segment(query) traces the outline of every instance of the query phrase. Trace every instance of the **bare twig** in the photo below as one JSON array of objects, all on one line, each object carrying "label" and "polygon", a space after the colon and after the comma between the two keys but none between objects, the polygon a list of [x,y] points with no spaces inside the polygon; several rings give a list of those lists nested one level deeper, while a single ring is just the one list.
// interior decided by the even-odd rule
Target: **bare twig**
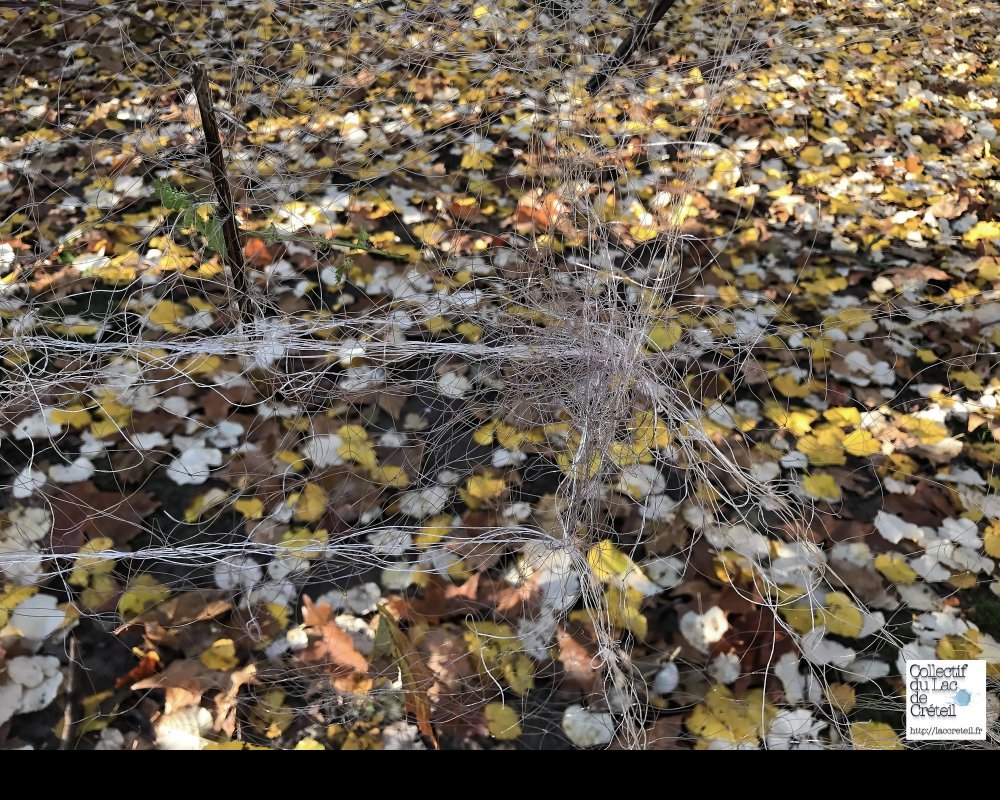
[{"label": "bare twig", "polygon": [[75,634],[71,634],[69,638],[68,655],[68,672],[65,693],[65,702],[60,740],[60,750],[68,750],[73,748],[75,741],[75,724],[77,705],[76,701],[79,652],[79,645]]},{"label": "bare twig", "polygon": [[660,20],[671,7],[675,4],[676,0],[656,0],[644,16],[632,29],[616,50],[599,70],[591,76],[586,86],[588,93],[592,96],[601,90],[607,82],[621,67],[625,65],[639,47],[644,43]]},{"label": "bare twig", "polygon": [[231,273],[234,296],[231,300],[244,323],[253,322],[250,301],[250,283],[240,243],[235,204],[230,183],[212,95],[207,74],[200,64],[192,63],[191,72],[204,133],[206,153],[209,161],[214,186],[218,201],[218,216],[222,231],[225,248],[223,258]]}]

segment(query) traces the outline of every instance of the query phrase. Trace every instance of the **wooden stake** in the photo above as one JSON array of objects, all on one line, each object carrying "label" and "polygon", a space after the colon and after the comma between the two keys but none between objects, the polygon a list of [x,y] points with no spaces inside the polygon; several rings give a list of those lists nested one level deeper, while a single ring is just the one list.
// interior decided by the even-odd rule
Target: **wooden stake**
[{"label": "wooden stake", "polygon": [[635,52],[645,41],[650,35],[655,27],[669,9],[675,4],[676,0],[657,0],[644,16],[633,28],[627,36],[598,72],[591,76],[586,86],[588,93],[592,96],[601,90],[607,82],[621,67],[625,65]]},{"label": "wooden stake", "polygon": [[192,63],[191,71],[205,139],[205,146],[218,203],[217,214],[222,230],[225,251],[223,259],[231,274],[233,302],[239,316],[246,325],[253,321],[250,298],[250,282],[240,243],[235,204],[230,183],[212,95],[207,74],[200,64]]}]

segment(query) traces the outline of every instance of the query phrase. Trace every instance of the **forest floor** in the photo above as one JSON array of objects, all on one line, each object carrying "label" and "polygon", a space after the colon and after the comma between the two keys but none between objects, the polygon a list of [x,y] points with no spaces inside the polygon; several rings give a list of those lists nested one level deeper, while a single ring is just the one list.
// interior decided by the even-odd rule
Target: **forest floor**
[{"label": "forest floor", "polygon": [[[591,27],[553,3],[132,2],[0,5],[0,748],[359,749],[646,746],[659,749],[901,747],[905,660],[970,658],[1000,665],[1000,370],[1000,119],[996,8],[972,1],[685,3],[670,12],[647,49],[594,99],[582,89],[606,43],[641,7],[600,11]],[[646,325],[636,358],[684,365],[676,382],[698,413],[674,428],[638,403],[591,459],[576,419],[532,406],[533,371],[475,359],[557,327],[546,305],[562,285],[608,303],[608,319]],[[234,302],[190,73],[192,60],[208,69],[236,200],[256,327],[243,325]],[[579,484],[594,508],[577,559],[548,547]],[[677,443],[694,428],[768,496],[710,472]],[[642,294],[657,258],[680,263],[671,304]],[[622,651],[628,692],[605,661],[608,636]],[[601,223],[581,223],[580,197]]]}]

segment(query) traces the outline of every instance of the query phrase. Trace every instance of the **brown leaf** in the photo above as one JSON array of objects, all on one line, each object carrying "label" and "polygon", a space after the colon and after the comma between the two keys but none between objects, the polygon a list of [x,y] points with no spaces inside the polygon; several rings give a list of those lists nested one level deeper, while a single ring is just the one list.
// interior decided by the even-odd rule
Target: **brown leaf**
[{"label": "brown leaf", "polygon": [[223,598],[223,593],[217,590],[193,590],[188,592],[177,594],[124,624],[116,631],[116,635],[132,626],[139,624],[170,629],[196,622],[212,619],[220,616],[230,610],[231,606],[230,602]]},{"label": "brown leaf", "polygon": [[254,237],[248,237],[244,245],[244,257],[247,264],[254,269],[261,269],[270,265],[281,255],[281,248],[276,245],[267,245],[264,240]]},{"label": "brown leaf", "polygon": [[230,684],[228,688],[217,696],[215,700],[216,711],[214,722],[214,729],[230,737],[234,734],[236,723],[236,715],[239,693],[244,686],[258,683],[256,665],[250,664],[245,667],[234,671],[228,674]]},{"label": "brown leaf", "polygon": [[431,703],[426,689],[433,681],[433,677],[410,638],[400,627],[386,606],[382,605],[378,610],[381,625],[385,625],[389,632],[392,650],[399,668],[405,694],[407,711],[415,715],[418,728],[433,744],[438,750],[438,742],[431,723]]},{"label": "brown leaf", "polygon": [[593,642],[587,641],[584,631],[576,630],[572,632],[560,625],[555,638],[559,649],[559,661],[562,667],[559,671],[560,688],[576,690],[586,697],[598,693],[602,686],[602,672],[595,668],[597,649]]},{"label": "brown leaf", "polygon": [[417,648],[434,679],[433,684],[427,691],[432,700],[436,701],[441,697],[452,697],[463,689],[463,683],[475,675],[476,671],[469,658],[463,634],[448,627],[429,628],[417,641]]},{"label": "brown leaf", "polygon": [[204,694],[210,691],[223,689],[228,680],[226,675],[207,668],[197,659],[177,659],[161,672],[138,682],[132,685],[133,690],[150,689],[162,689],[166,691],[166,702],[165,713],[170,713],[185,707],[199,704]]},{"label": "brown leaf", "polygon": [[305,608],[302,619],[311,621],[306,623],[309,629],[310,641],[307,647],[298,653],[299,660],[311,665],[321,665],[334,676],[349,676],[355,672],[367,672],[368,664],[365,658],[357,649],[350,635],[332,621],[332,608],[327,604],[315,605],[307,595],[304,599]]},{"label": "brown leaf", "polygon": [[53,518],[52,538],[54,547],[77,549],[86,539],[107,536],[118,546],[128,543],[140,530],[145,519],[159,507],[160,503],[149,492],[140,491],[124,493],[99,491],[90,481],[67,485],[53,492],[51,499]]}]

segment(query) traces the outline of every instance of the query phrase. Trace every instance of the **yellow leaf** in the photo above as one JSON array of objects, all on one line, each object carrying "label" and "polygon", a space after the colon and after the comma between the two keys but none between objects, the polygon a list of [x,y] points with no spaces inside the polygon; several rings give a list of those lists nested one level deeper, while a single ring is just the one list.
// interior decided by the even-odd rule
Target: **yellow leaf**
[{"label": "yellow leaf", "polygon": [[184,309],[180,304],[167,300],[161,300],[149,311],[149,321],[154,324],[162,327],[169,332],[176,333],[180,333],[185,330],[179,323],[186,315]]},{"label": "yellow leaf", "polygon": [[312,531],[306,528],[299,527],[291,529],[282,536],[281,543],[284,548],[305,558],[318,558],[324,551],[328,543],[328,532],[324,529]]},{"label": "yellow leaf", "polygon": [[948,635],[943,637],[936,646],[936,655],[938,659],[947,660],[978,660],[982,654],[982,649],[978,644],[978,631],[970,629],[963,635]]},{"label": "yellow leaf", "polygon": [[881,444],[872,434],[865,430],[860,429],[852,432],[843,438],[843,446],[846,451],[852,455],[862,457],[866,457],[881,452]]},{"label": "yellow leaf", "polygon": [[483,622],[466,622],[467,630],[464,636],[469,653],[473,655],[477,667],[487,680],[498,682],[502,679],[520,696],[533,689],[534,663],[522,650],[522,645],[510,626],[485,621]]},{"label": "yellow leaf", "polygon": [[823,162],[822,149],[817,146],[809,146],[804,148],[803,148],[799,155],[803,161],[811,166],[821,166]]},{"label": "yellow leaf", "polygon": [[967,389],[971,391],[980,392],[986,388],[982,377],[970,370],[954,370],[949,372],[949,380],[958,381]]},{"label": "yellow leaf", "polygon": [[234,504],[234,509],[241,514],[247,519],[254,520],[262,519],[264,514],[264,502],[258,498],[240,498]]},{"label": "yellow leaf", "polygon": [[374,469],[377,465],[377,458],[374,450],[369,441],[367,432],[359,425],[346,425],[339,428],[338,435],[343,440],[337,450],[338,455],[345,460],[352,462],[365,469]]},{"label": "yellow leaf", "polygon": [[855,748],[859,750],[903,750],[904,748],[893,728],[887,724],[879,722],[855,722],[850,725],[851,739]]},{"label": "yellow leaf", "polygon": [[294,451],[284,450],[277,450],[274,455],[275,459],[283,465],[292,470],[297,471],[301,470],[305,464],[305,459]]},{"label": "yellow leaf", "polygon": [[293,750],[316,751],[323,751],[326,749],[322,743],[311,737],[307,737],[299,741]]},{"label": "yellow leaf", "polygon": [[404,489],[410,485],[410,481],[407,473],[403,468],[395,465],[380,465],[370,470],[370,474],[373,479],[382,485],[393,488]]},{"label": "yellow leaf", "polygon": [[300,492],[294,493],[289,497],[289,504],[293,509],[296,519],[306,522],[313,522],[319,520],[326,511],[328,496],[326,491],[317,483],[306,483]]},{"label": "yellow leaf", "polygon": [[236,751],[269,750],[269,748],[244,742],[239,740],[232,740],[227,742],[215,743],[208,743],[201,750],[208,751]]},{"label": "yellow leaf", "polygon": [[75,336],[87,336],[95,334],[99,329],[98,324],[85,321],[80,321],[69,324],[59,324],[52,326],[60,333]]},{"label": "yellow leaf", "polygon": [[451,522],[452,518],[448,515],[438,515],[426,521],[414,539],[416,546],[424,548],[429,547],[439,542],[451,532]]},{"label": "yellow leaf", "polygon": [[704,747],[713,740],[720,740],[736,744],[757,745],[762,730],[768,726],[777,709],[764,701],[763,694],[758,690],[749,691],[745,700],[736,700],[728,688],[720,684],[710,688],[703,703],[698,704],[685,719],[685,726],[700,738],[699,746]]},{"label": "yellow leaf", "polygon": [[459,493],[464,503],[472,510],[478,509],[501,496],[505,490],[505,483],[503,478],[493,478],[483,475],[468,477],[463,488]]},{"label": "yellow leaf", "polygon": [[826,595],[826,604],[824,616],[824,623],[828,631],[835,635],[851,637],[856,637],[860,635],[863,627],[863,617],[861,612],[854,604],[848,596],[842,592],[831,592]]},{"label": "yellow leaf", "polygon": [[803,477],[802,482],[803,489],[809,497],[819,500],[835,501],[841,498],[841,492],[834,479],[831,475],[823,473],[815,473]]},{"label": "yellow leaf", "polygon": [[126,591],[119,600],[118,611],[123,619],[128,620],[142,613],[151,607],[166,600],[170,595],[169,589],[157,582],[153,576],[148,574],[141,574],[132,581]]},{"label": "yellow leaf", "polygon": [[522,730],[518,714],[511,706],[494,702],[486,705],[485,714],[490,735],[501,741],[512,741],[521,736]]},{"label": "yellow leaf", "polygon": [[984,545],[987,555],[994,558],[1000,558],[1000,520],[995,520],[984,530]]},{"label": "yellow leaf", "polygon": [[923,445],[931,445],[939,443],[948,437],[948,429],[942,424],[930,419],[908,415],[903,415],[897,418],[897,425],[915,436]]},{"label": "yellow leaf", "polygon": [[206,668],[218,671],[229,671],[235,668],[239,662],[233,640],[229,639],[218,639],[207,648],[200,657],[201,662]]},{"label": "yellow leaf", "polygon": [[[178,372],[189,377],[210,374],[218,370],[222,364],[222,360],[218,355],[200,355],[192,356],[177,367]],[[193,301],[191,305],[196,305]]]},{"label": "yellow leaf", "polygon": [[847,407],[832,407],[823,412],[824,418],[831,422],[845,427],[849,426],[854,427],[860,425],[861,421],[860,413],[857,408]]},{"label": "yellow leaf", "polygon": [[87,587],[81,592],[80,600],[83,605],[91,609],[97,609],[106,605],[120,590],[120,583],[110,574],[91,575]]},{"label": "yellow leaf", "polygon": [[978,273],[980,277],[991,282],[996,281],[1000,281],[1000,258],[994,257],[990,258],[981,258],[975,263],[978,269]]},{"label": "yellow leaf", "polygon": [[822,610],[816,609],[807,605],[783,605],[778,607],[779,613],[786,621],[797,633],[804,634],[810,632],[816,626],[816,615],[822,615]]},{"label": "yellow leaf", "polygon": [[189,523],[193,523],[200,519],[207,510],[225,503],[229,499],[229,494],[224,490],[217,488],[212,488],[203,495],[199,495],[185,511],[185,521]]},{"label": "yellow leaf", "polygon": [[676,322],[672,322],[667,324],[660,324],[653,327],[648,334],[647,349],[654,350],[665,351],[670,349],[682,338],[683,332],[682,326]]},{"label": "yellow leaf", "polygon": [[969,244],[974,244],[985,239],[1000,239],[1000,221],[993,220],[991,221],[981,221],[972,226],[969,230],[964,233],[963,240]]},{"label": "yellow leaf", "polygon": [[818,413],[810,409],[798,411],[790,411],[776,403],[770,402],[765,405],[764,416],[779,427],[790,432],[797,437],[803,436],[809,432],[813,423],[818,417]]},{"label": "yellow leaf", "polygon": [[612,543],[603,539],[589,549],[587,557],[588,563],[597,578],[604,582],[620,579],[634,566],[632,560]]},{"label": "yellow leaf", "polygon": [[32,586],[13,588],[0,590],[0,629],[4,628],[7,624],[10,614],[19,604],[38,593],[38,587]]},{"label": "yellow leaf", "polygon": [[497,425],[497,421],[492,421],[480,427],[473,433],[472,438],[475,444],[486,447],[492,445]]},{"label": "yellow leaf", "polygon": [[492,168],[494,164],[493,158],[487,153],[475,150],[468,150],[463,155],[460,166],[463,170],[486,171]]},{"label": "yellow leaf", "polygon": [[648,621],[641,612],[642,593],[630,588],[622,589],[612,584],[607,591],[608,617],[613,627],[630,631],[637,638],[644,640],[648,634]]},{"label": "yellow leaf", "polygon": [[811,389],[808,384],[801,385],[790,375],[785,374],[774,377],[771,382],[773,387],[779,392],[786,397],[797,398],[803,399],[809,396]]},{"label": "yellow leaf", "polygon": [[294,710],[285,706],[286,693],[281,688],[273,688],[265,693],[258,701],[254,707],[253,712],[257,719],[259,728],[268,738],[273,739],[281,735],[294,719]]},{"label": "yellow leaf", "polygon": [[667,426],[659,416],[650,411],[642,411],[636,415],[632,429],[636,451],[641,452],[656,449],[663,449],[669,447],[672,443],[673,439]]},{"label": "yellow leaf", "polygon": [[471,322],[464,322],[456,325],[456,331],[468,341],[473,343],[477,342],[481,339],[483,332],[483,328]]},{"label": "yellow leaf", "polygon": [[846,463],[846,457],[843,446],[844,438],[843,431],[836,427],[825,427],[812,434],[807,434],[798,440],[796,447],[800,452],[806,455],[811,465],[816,466],[831,466],[842,465]]},{"label": "yellow leaf", "polygon": [[116,566],[116,560],[107,557],[89,556],[84,554],[95,554],[114,549],[114,542],[108,537],[100,537],[91,540],[81,547],[68,580],[70,585],[81,587],[86,587],[94,576],[107,574],[113,572]]},{"label": "yellow leaf", "polygon": [[91,424],[92,420],[91,413],[82,406],[77,404],[73,404],[61,409],[52,409],[50,413],[50,419],[54,424],[63,425],[68,425],[77,430],[81,430]]},{"label": "yellow leaf", "polygon": [[918,577],[916,572],[911,568],[903,557],[898,555],[880,554],[875,558],[874,566],[888,581],[905,585],[912,585]]},{"label": "yellow leaf", "polygon": [[656,228],[645,225],[634,225],[629,227],[629,234],[638,242],[644,242],[653,240],[660,234]]},{"label": "yellow leaf", "polygon": [[585,481],[593,479],[598,474],[602,461],[601,452],[592,452],[588,458],[573,448],[573,454],[561,450],[556,457],[557,464],[563,471],[577,481]]},{"label": "yellow leaf", "polygon": [[534,663],[526,654],[518,652],[505,653],[501,658],[501,670],[508,685],[518,696],[523,696],[534,688]]},{"label": "yellow leaf", "polygon": [[848,684],[842,683],[834,683],[827,686],[825,692],[827,700],[833,708],[843,714],[848,714],[854,707],[856,703],[856,692],[854,688]]},{"label": "yellow leaf", "polygon": [[412,225],[411,230],[417,238],[427,244],[435,245],[440,241],[448,230],[444,224],[440,222],[431,222]]}]

